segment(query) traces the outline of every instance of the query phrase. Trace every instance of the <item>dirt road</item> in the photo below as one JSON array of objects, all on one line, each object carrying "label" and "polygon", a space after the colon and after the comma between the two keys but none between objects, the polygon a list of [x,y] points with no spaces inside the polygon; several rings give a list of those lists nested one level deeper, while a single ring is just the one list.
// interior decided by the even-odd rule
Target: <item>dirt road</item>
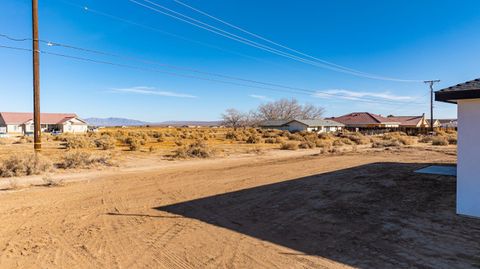
[{"label": "dirt road", "polygon": [[334,156],[297,156],[271,159],[263,157],[242,158],[234,162],[225,160],[208,161],[143,171],[120,172],[52,188],[36,187],[18,191],[0,193],[0,250],[0,268],[342,268],[347,267],[382,268],[474,268],[480,265],[480,221],[459,217],[454,214],[455,178],[412,174],[413,170],[422,167],[427,163],[453,163],[455,156],[435,151],[405,149],[400,151],[357,153]]}]

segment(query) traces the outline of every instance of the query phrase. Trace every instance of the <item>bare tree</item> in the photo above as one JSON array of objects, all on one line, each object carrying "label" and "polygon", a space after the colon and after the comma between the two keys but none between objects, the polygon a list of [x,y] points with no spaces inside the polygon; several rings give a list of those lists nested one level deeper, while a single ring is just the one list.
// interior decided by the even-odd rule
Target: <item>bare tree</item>
[{"label": "bare tree", "polygon": [[225,111],[222,115],[223,124],[226,126],[235,128],[236,129],[239,127],[244,126],[246,118],[245,114],[235,109],[231,108]]},{"label": "bare tree", "polygon": [[300,119],[317,119],[322,117],[324,110],[323,108],[310,104],[303,105],[299,103],[297,99],[291,98],[293,99],[282,99],[272,102],[260,105],[256,112],[257,117],[266,120],[277,120]]},{"label": "bare tree", "polygon": [[302,111],[300,117],[302,119],[321,119],[325,111],[323,107],[316,106],[312,104],[305,104],[304,106],[303,104]]}]

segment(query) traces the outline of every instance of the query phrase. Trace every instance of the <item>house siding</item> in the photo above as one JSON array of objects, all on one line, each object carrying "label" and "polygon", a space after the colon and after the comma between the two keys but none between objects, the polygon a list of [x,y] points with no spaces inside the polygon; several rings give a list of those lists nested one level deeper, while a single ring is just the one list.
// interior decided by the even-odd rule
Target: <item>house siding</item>
[{"label": "house siding", "polygon": [[480,167],[478,164],[478,158],[480,150],[480,144],[478,140],[478,135],[480,132],[480,99],[473,99],[469,100],[458,100],[458,150],[457,183],[457,213],[460,214],[480,217]]}]

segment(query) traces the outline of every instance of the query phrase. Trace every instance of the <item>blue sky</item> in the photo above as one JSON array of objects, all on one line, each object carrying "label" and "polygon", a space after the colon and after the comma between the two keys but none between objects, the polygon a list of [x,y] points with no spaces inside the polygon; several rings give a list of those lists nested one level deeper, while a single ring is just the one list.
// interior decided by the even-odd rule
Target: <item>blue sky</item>
[{"label": "blue sky", "polygon": [[[391,114],[408,115],[429,113],[428,87],[424,84],[378,80],[359,77],[310,65],[260,50],[195,27],[140,6],[127,0],[110,1],[104,0],[39,0],[40,39],[118,54],[127,57],[146,59],[150,61],[310,90],[313,93],[296,93],[255,88],[209,81],[222,78],[172,69],[128,58],[119,58],[42,45],[45,51],[139,67],[135,69],[81,61],[50,55],[42,54],[41,71],[42,110],[47,112],[75,112],[84,117],[124,117],[150,121],[177,120],[216,120],[225,109],[232,107],[247,111],[266,101],[294,97],[304,103],[312,103],[326,108],[326,116],[336,116],[355,111],[368,111],[385,115]],[[382,76],[414,80],[437,79],[443,80],[435,87],[440,88],[480,77],[480,1],[359,1],[353,0],[325,1],[301,0],[297,1],[257,0],[182,0],[183,2],[242,28],[309,55],[350,68]],[[0,49],[0,111],[32,111],[31,56],[29,52]],[[0,33],[22,38],[31,36],[31,13],[29,0],[2,0],[0,4]],[[170,0],[148,0],[207,23],[258,42],[262,41],[214,21]],[[436,103],[436,114],[441,118],[456,117],[456,106]],[[30,42],[15,42],[0,37],[0,45],[30,48]],[[199,76],[207,80],[168,75],[158,70]],[[96,10],[143,26],[99,15]],[[376,99],[377,103],[362,102],[358,99]]]}]

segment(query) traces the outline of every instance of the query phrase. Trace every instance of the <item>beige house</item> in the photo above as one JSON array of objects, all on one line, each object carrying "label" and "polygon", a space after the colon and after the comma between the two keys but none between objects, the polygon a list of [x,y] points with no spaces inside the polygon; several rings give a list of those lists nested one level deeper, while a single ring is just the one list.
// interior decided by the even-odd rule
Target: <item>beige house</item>
[{"label": "beige house", "polygon": [[295,119],[293,120],[275,120],[265,121],[259,124],[260,127],[266,129],[270,129],[287,130],[291,132],[297,132],[302,131],[322,133],[340,131],[345,127],[344,124],[330,120],[321,119],[309,120],[299,120]]},{"label": "beige house", "polygon": [[424,114],[419,116],[388,116],[387,119],[398,122],[400,123],[399,127],[408,128],[428,128],[429,126],[429,121],[425,118]]},{"label": "beige house", "polygon": [[[88,129],[88,124],[83,120],[79,118],[76,114],[70,113],[41,113],[40,119],[41,123],[41,128],[43,132],[81,133],[85,133]],[[7,134],[32,134],[34,129],[33,113],[5,112],[0,112],[0,133]]]}]

